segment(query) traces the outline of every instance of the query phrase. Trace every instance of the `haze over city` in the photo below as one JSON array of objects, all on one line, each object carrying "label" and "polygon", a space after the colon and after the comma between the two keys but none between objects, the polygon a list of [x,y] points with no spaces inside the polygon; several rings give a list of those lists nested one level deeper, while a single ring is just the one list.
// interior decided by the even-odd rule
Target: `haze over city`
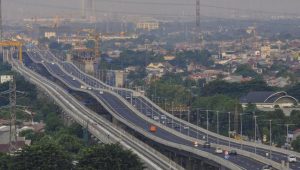
[{"label": "haze over city", "polygon": [[[224,18],[233,17],[243,15],[249,16],[253,18],[260,18],[264,16],[287,15],[300,15],[298,7],[300,6],[300,2],[296,0],[288,0],[283,2],[282,0],[253,0],[249,1],[241,0],[201,0],[201,16],[219,17]],[[195,1],[191,0],[162,0],[158,1],[142,0],[97,0],[95,7],[97,12],[97,16],[112,15],[126,16],[127,15],[155,16],[159,18],[159,16],[179,17],[185,16],[189,18],[195,15]],[[49,17],[55,15],[79,17],[81,8],[81,0],[51,0],[47,1],[33,0],[10,0],[8,1],[2,1],[5,7],[3,10],[4,20],[15,19],[20,19],[24,17]]]}]

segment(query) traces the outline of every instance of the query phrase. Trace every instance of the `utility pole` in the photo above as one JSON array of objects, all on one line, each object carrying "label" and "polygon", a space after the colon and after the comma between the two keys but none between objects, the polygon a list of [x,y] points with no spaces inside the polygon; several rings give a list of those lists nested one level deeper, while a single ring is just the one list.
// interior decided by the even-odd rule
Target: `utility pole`
[{"label": "utility pole", "polygon": [[[215,112],[217,113],[217,133],[219,136],[219,111]],[[219,138],[217,138],[217,144],[219,144]]]},{"label": "utility pole", "polygon": [[201,21],[200,14],[200,9],[201,11],[200,4],[200,0],[196,0],[196,42],[198,37],[200,38],[201,31],[200,30],[200,19]]},{"label": "utility pole", "polygon": [[17,148],[17,144],[16,121],[16,85],[15,78],[16,77],[12,76],[12,80],[9,83],[9,88],[10,94],[9,92],[10,110],[10,128],[9,145],[9,150],[10,152],[14,152]]},{"label": "utility pole", "polygon": [[239,120],[239,116],[238,109],[237,100],[235,106],[234,121],[234,129],[237,134],[238,132],[238,125],[239,121],[237,120]]},{"label": "utility pole", "polygon": [[207,143],[209,141],[208,138],[208,133],[209,125],[208,114],[208,110],[206,110],[206,114],[207,124],[206,122],[207,128],[207,133],[206,135],[207,139]]},{"label": "utility pole", "polygon": [[200,0],[196,0],[196,21],[197,33],[200,33],[198,32],[200,29],[199,30],[200,26]]},{"label": "utility pole", "polygon": [[81,16],[84,20],[86,17],[86,0],[80,0],[82,1],[81,8],[82,12],[81,10]]}]

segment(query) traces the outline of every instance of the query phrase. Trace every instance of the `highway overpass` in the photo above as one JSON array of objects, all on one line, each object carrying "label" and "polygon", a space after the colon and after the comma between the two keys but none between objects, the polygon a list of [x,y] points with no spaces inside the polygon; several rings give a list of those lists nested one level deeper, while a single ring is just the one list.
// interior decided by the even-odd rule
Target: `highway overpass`
[{"label": "highway overpass", "polygon": [[[55,77],[59,79],[70,88],[88,93],[109,109],[114,116],[123,118],[122,122],[126,122],[125,124],[151,139],[162,144],[178,148],[179,144],[186,151],[193,153],[202,157],[207,157],[229,168],[228,164],[232,164],[236,166],[234,169],[238,168],[241,169],[260,169],[264,163],[271,164],[278,169],[282,169],[281,164],[281,160],[286,160],[286,155],[290,154],[294,154],[298,157],[297,153],[266,146],[254,143],[244,142],[238,141],[218,135],[179,119],[164,111],[147,98],[134,91],[128,89],[116,88],[109,86],[82,72],[71,63],[60,61],[56,58],[48,51],[42,51],[36,48],[27,53],[33,61],[40,63]],[[223,155],[218,155],[214,154],[214,149],[205,149],[201,147],[194,147],[192,142],[197,141],[201,144],[207,140],[212,143],[212,147],[221,147],[229,150],[233,148],[238,150],[239,156],[224,161]],[[170,124],[164,124],[161,122],[157,122],[147,116],[150,112],[153,115],[165,115],[168,122],[173,122]],[[154,134],[147,131],[150,123],[159,126],[158,132]],[[266,152],[269,152],[269,148],[273,151],[272,160],[268,159],[264,157]],[[81,84],[92,88],[89,90],[84,90],[80,88]],[[294,169],[298,169],[297,164],[292,164],[296,167],[290,167]],[[202,136],[206,136],[206,140],[203,140]],[[98,92],[103,90],[103,95]]]}]

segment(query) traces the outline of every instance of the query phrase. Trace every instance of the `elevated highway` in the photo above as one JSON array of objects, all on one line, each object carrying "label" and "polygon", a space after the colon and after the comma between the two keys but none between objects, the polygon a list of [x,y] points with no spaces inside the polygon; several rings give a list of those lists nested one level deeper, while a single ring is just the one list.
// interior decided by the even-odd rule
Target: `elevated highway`
[{"label": "elevated highway", "polygon": [[52,82],[38,74],[32,71],[15,61],[12,61],[13,69],[23,75],[26,79],[30,81],[45,92],[48,96],[52,98],[55,103],[59,105],[66,114],[70,115],[73,119],[84,127],[88,127],[88,130],[96,137],[100,140],[105,143],[114,143],[118,142],[124,147],[131,150],[138,155],[147,166],[149,170],[150,169],[156,170],[157,169],[177,169],[179,170],[184,169],[174,162],[150,147],[144,143],[141,142],[137,139],[123,130],[112,124],[100,116],[96,113],[90,110],[84,106],[72,96],[64,89]]},{"label": "elevated highway", "polygon": [[[121,116],[130,121],[136,126],[138,126],[145,131],[148,129],[149,123],[157,125],[160,130],[154,135],[169,141],[175,141],[178,143],[193,147],[192,141],[199,140],[199,144],[205,141],[200,140],[199,136],[208,136],[207,140],[214,144],[212,146],[220,146],[225,149],[229,149],[236,148],[241,155],[236,157],[230,161],[236,164],[241,168],[250,169],[260,169],[263,163],[271,164],[278,169],[282,169],[280,162],[286,158],[280,151],[274,152],[272,157],[273,161],[264,157],[266,152],[268,152],[270,148],[266,148],[262,147],[257,144],[249,143],[243,142],[242,145],[244,150],[239,150],[241,147],[241,142],[212,133],[181,120],[167,113],[160,108],[144,96],[132,90],[111,87],[90,76],[83,73],[72,64],[70,63],[60,61],[47,51],[37,50],[33,52],[28,52],[33,61],[42,63],[52,75],[59,79],[71,88],[77,88],[79,91],[81,85],[86,85],[84,86],[93,88],[87,92],[96,98],[100,103],[108,105],[113,109]],[[161,122],[157,122],[146,116],[150,111],[152,115],[157,115],[159,116],[164,115],[167,117],[166,122],[173,122],[170,124],[166,124]],[[196,148],[212,154],[214,152],[213,148],[209,150],[201,148]],[[144,136],[151,138],[148,133]],[[100,95],[99,91],[104,91],[104,93]],[[252,153],[256,150],[256,154]]]}]

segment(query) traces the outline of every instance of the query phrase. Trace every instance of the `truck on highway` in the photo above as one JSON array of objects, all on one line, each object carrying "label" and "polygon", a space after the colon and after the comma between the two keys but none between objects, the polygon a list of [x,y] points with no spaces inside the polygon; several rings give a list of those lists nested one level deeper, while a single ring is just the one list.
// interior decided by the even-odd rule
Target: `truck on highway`
[{"label": "truck on highway", "polygon": [[149,131],[154,133],[155,132],[157,131],[157,127],[154,125],[150,125],[149,130]]}]

